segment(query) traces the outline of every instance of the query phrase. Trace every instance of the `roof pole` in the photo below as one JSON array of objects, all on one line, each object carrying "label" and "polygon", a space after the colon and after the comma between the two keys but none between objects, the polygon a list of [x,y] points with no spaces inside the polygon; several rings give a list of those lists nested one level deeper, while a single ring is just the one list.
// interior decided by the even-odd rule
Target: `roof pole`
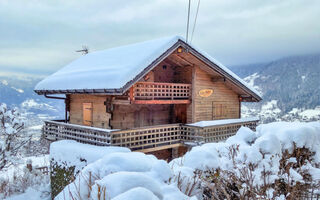
[{"label": "roof pole", "polygon": [[190,8],[191,0],[189,0],[188,9],[187,25],[186,38],[186,43],[188,43],[188,38],[189,26],[190,12]]}]

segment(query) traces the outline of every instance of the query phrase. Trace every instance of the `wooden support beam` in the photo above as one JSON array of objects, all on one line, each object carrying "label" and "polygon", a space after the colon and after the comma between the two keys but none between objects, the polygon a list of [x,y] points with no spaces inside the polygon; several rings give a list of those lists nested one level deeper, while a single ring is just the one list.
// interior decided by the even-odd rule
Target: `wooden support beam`
[{"label": "wooden support beam", "polygon": [[191,62],[186,59],[185,59],[181,56],[177,54],[172,54],[171,56],[180,63],[186,63],[183,65],[187,65],[192,66],[194,63]]},{"label": "wooden support beam", "polygon": [[121,105],[130,105],[130,100],[120,99],[114,99],[112,102],[112,104]]},{"label": "wooden support beam", "polygon": [[224,77],[212,77],[211,80],[213,82],[226,82],[226,78]]},{"label": "wooden support beam", "polygon": [[174,144],[168,145],[157,147],[144,149],[136,150],[138,152],[149,153],[161,150],[175,148],[179,147],[184,146],[183,144],[179,143],[178,144]]},{"label": "wooden support beam", "polygon": [[134,99],[134,88],[132,87],[134,87],[133,85],[130,89],[130,90],[129,94],[130,98],[131,103]]},{"label": "wooden support beam", "polygon": [[135,100],[131,103],[136,104],[189,104],[192,102],[189,100]]}]

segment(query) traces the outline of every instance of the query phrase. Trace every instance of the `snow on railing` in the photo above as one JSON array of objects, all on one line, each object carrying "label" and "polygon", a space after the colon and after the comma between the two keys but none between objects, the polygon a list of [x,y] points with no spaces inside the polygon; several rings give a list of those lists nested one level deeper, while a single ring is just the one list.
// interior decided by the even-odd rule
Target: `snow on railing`
[{"label": "snow on railing", "polygon": [[111,142],[110,138],[110,134],[111,130],[99,128],[85,126],[65,123],[61,122],[51,121],[44,121],[45,125],[43,128],[43,132],[47,139],[50,140],[60,140],[65,139],[74,140],[81,143],[91,144],[99,146],[110,146]]},{"label": "snow on railing", "polygon": [[48,140],[55,140],[68,139],[75,140],[81,143],[85,143],[100,146],[116,146],[127,147],[133,150],[141,150],[154,148],[159,150],[165,146],[174,146],[180,144],[196,145],[204,143],[224,141],[229,137],[236,134],[236,133],[240,128],[242,126],[255,130],[258,120],[257,118],[252,118],[248,119],[220,120],[207,121],[203,123],[200,122],[192,124],[169,124],[152,126],[135,128],[124,130],[111,130],[86,126],[63,123],[64,122],[46,121],[43,130]]},{"label": "snow on railing", "polygon": [[239,129],[243,126],[255,130],[259,119],[257,118],[244,118],[242,119],[229,119],[221,120],[203,121],[191,124],[182,125],[181,132],[182,130],[182,140],[186,143],[193,142],[199,144],[204,143],[224,141],[231,136],[235,135]]}]

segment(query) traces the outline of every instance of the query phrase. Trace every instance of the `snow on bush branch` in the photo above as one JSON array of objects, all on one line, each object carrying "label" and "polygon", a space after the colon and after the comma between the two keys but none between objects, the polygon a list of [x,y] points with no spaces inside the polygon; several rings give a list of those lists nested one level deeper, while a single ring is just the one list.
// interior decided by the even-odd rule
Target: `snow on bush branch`
[{"label": "snow on bush branch", "polygon": [[[320,122],[304,123],[293,123],[279,122],[260,125],[255,132],[246,127],[242,127],[235,136],[230,137],[227,141],[219,143],[208,143],[201,146],[195,147],[183,157],[173,160],[170,164],[182,191],[192,195],[197,195],[199,199],[208,199],[212,200],[219,199],[304,199],[304,197],[320,197]],[[189,185],[195,185],[192,191],[184,189]]]},{"label": "snow on bush branch", "polygon": [[30,138],[24,140],[21,133],[24,128],[24,121],[21,117],[19,113],[16,109],[11,109],[13,110],[8,109],[7,105],[3,103],[0,103],[0,170],[8,166],[17,162],[17,156],[18,150],[28,142]]}]

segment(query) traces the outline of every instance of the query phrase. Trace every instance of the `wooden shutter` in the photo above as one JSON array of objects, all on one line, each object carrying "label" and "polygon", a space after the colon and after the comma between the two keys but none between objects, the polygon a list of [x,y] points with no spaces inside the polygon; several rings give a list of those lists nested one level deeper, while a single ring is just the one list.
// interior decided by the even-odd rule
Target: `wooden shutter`
[{"label": "wooden shutter", "polygon": [[92,103],[83,103],[83,125],[90,126],[92,126],[93,122],[92,120],[93,118],[93,112],[92,112],[93,110]]},{"label": "wooden shutter", "polygon": [[221,119],[225,119],[227,116],[227,106],[222,103],[224,102],[212,102],[212,119],[214,120]]}]

